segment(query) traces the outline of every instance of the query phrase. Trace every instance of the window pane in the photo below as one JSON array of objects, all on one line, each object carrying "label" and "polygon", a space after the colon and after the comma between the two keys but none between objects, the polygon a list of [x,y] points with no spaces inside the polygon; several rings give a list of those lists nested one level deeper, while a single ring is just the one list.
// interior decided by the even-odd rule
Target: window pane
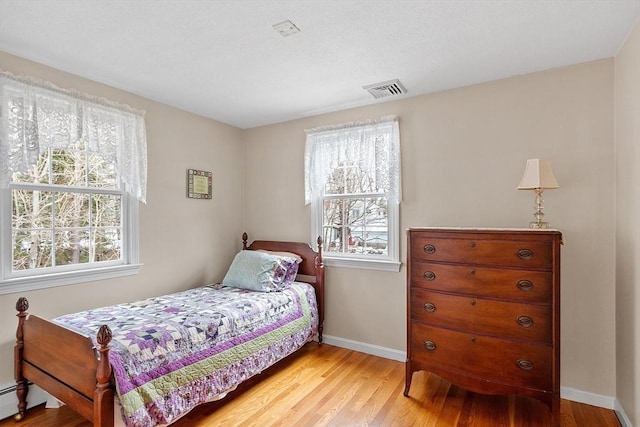
[{"label": "window pane", "polygon": [[386,198],[381,197],[377,198],[348,198],[323,200],[323,236],[325,243],[325,251],[339,253],[348,253],[374,255],[388,255],[388,214]]},{"label": "window pane", "polygon": [[51,200],[52,196],[50,192],[22,190],[12,190],[12,229],[31,228],[46,228],[51,227],[52,219],[52,204]]},{"label": "window pane", "polygon": [[56,230],[55,235],[55,261],[56,265],[60,265],[77,264],[89,262],[90,246],[89,231],[82,229],[74,229],[72,230]]},{"label": "window pane", "polygon": [[339,167],[334,169],[332,173],[328,177],[325,188],[325,194],[331,194],[329,195],[338,194],[344,194],[344,167]]},{"label": "window pane", "polygon": [[324,226],[323,229],[323,236],[324,248],[325,252],[343,253],[343,231],[341,227],[336,227]]},{"label": "window pane", "polygon": [[48,267],[52,267],[52,258],[51,254],[52,246],[52,234],[50,230],[44,230],[42,231],[19,231],[13,233],[13,260],[12,267],[14,271]]},{"label": "window pane", "polygon": [[120,260],[122,255],[122,246],[121,229],[116,228],[97,229],[94,234],[95,238],[94,245],[94,261],[101,261]]},{"label": "window pane", "polygon": [[375,177],[371,177],[356,166],[346,166],[340,165],[334,169],[327,180],[325,187],[325,194],[329,195],[346,194],[365,194],[375,192],[379,192],[375,184]]},{"label": "window pane", "polygon": [[51,157],[52,172],[53,184],[73,186],[86,186],[86,157],[84,153],[75,151],[59,150],[52,150]]},{"label": "window pane", "polygon": [[88,158],[88,165],[89,169],[88,174],[88,186],[92,187],[118,189],[118,181],[114,162],[109,162],[98,156],[94,155],[90,155]]},{"label": "window pane", "polygon": [[85,227],[89,225],[88,203],[89,195],[82,193],[70,193],[56,192],[54,195],[54,205],[55,227]]},{"label": "window pane", "polygon": [[13,182],[49,184],[49,166],[50,164],[48,151],[40,154],[38,162],[25,173],[21,173],[17,172],[12,175],[11,181]]},{"label": "window pane", "polygon": [[121,224],[121,196],[117,195],[97,194],[92,195],[92,225],[96,227],[114,226],[119,227]]},{"label": "window pane", "polygon": [[366,178],[362,172],[356,167],[350,167],[345,169],[345,193],[362,193],[367,192],[371,189],[366,185]]}]

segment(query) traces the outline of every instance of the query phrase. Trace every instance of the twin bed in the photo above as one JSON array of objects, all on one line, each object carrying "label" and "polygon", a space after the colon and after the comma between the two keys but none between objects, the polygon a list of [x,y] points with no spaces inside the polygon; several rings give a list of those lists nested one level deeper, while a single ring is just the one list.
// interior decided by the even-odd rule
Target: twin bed
[{"label": "twin bed", "polygon": [[19,405],[16,421],[25,417],[28,382],[34,383],[98,426],[122,425],[144,427],[169,424],[199,404],[222,398],[239,384],[296,351],[316,336],[321,344],[324,316],[324,272],[321,237],[316,252],[306,243],[256,240],[248,246],[246,232],[243,236],[243,251],[237,254],[222,284],[205,286],[174,294],[63,316],[51,321],[27,314],[28,302],[23,297],[17,301],[18,319],[15,352],[15,375]]}]

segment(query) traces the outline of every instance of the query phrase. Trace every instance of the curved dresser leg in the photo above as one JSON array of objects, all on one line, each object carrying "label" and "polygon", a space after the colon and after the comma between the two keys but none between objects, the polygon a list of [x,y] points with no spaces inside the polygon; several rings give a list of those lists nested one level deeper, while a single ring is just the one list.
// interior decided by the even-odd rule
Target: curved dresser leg
[{"label": "curved dresser leg", "polygon": [[413,371],[411,369],[408,363],[407,362],[405,381],[405,388],[403,393],[405,397],[408,397],[412,380]]}]

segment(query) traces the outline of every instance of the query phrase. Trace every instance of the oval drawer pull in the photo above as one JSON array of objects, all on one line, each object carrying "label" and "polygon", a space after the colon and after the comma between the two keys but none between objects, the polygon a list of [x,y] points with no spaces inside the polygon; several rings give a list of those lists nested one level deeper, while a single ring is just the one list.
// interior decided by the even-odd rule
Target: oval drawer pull
[{"label": "oval drawer pull", "polygon": [[428,302],[424,304],[423,307],[425,311],[431,313],[435,311],[436,310],[436,306],[432,303],[430,302]]},{"label": "oval drawer pull", "polygon": [[520,290],[525,291],[531,291],[534,287],[533,283],[529,280],[521,280],[517,282],[517,286]]},{"label": "oval drawer pull", "polygon": [[424,342],[424,348],[430,351],[434,351],[436,349],[436,345],[433,341],[427,340],[425,341]]},{"label": "oval drawer pull", "polygon": [[525,260],[530,260],[533,256],[533,251],[529,249],[520,249],[517,251],[517,255],[520,259]]},{"label": "oval drawer pull", "polygon": [[475,275],[476,274],[476,270],[477,269],[474,268],[470,269],[470,273],[471,275]]},{"label": "oval drawer pull", "polygon": [[474,306],[476,305],[476,301],[475,299],[471,299],[470,301],[470,305]]},{"label": "oval drawer pull", "polygon": [[470,247],[473,248],[477,247],[476,246],[476,242],[475,241],[471,241],[470,243]]},{"label": "oval drawer pull", "polygon": [[533,369],[534,367],[532,362],[528,360],[523,359],[519,359],[517,362],[517,366],[521,369],[526,370],[528,371]]},{"label": "oval drawer pull", "polygon": [[529,328],[529,327],[533,326],[534,322],[532,318],[528,316],[519,316],[517,319],[517,323],[521,326],[525,328]]},{"label": "oval drawer pull", "polygon": [[426,245],[424,245],[423,249],[426,254],[432,254],[436,252],[436,249],[434,245],[428,244]]},{"label": "oval drawer pull", "polygon": [[423,278],[426,280],[431,281],[435,280],[436,276],[437,275],[433,272],[431,271],[427,271],[423,273]]}]

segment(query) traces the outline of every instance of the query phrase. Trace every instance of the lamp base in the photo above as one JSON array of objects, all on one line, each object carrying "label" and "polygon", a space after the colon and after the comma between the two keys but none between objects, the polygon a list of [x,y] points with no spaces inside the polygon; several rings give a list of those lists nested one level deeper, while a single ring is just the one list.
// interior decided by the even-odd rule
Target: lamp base
[{"label": "lamp base", "polygon": [[535,229],[548,229],[549,227],[549,223],[547,222],[535,222],[535,221],[530,223],[530,228]]}]

